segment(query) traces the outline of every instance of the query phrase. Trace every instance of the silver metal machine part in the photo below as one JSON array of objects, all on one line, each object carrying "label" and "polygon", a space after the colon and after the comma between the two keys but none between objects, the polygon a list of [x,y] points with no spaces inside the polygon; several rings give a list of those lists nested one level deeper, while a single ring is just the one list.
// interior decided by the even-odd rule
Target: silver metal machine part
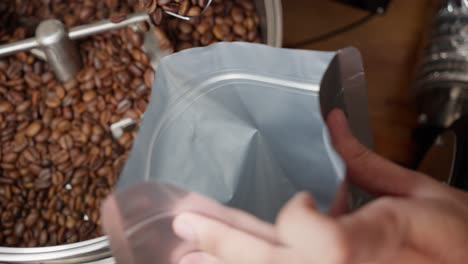
[{"label": "silver metal machine part", "polygon": [[80,54],[74,42],[70,39],[63,23],[58,20],[46,20],[39,25],[36,31],[36,38],[47,58],[49,65],[54,72],[56,76],[60,81],[65,82],[74,77],[76,73],[78,73],[82,66]]},{"label": "silver metal machine part", "polygon": [[135,125],[136,123],[133,119],[129,118],[125,118],[113,124],[112,124],[110,128],[112,134],[115,139],[116,139],[120,138],[123,134],[126,128],[130,127]]},{"label": "silver metal machine part", "polygon": [[44,52],[40,49],[32,49],[31,51],[30,49],[31,54],[40,59],[44,61],[47,61],[47,58]]},{"label": "silver metal machine part", "polygon": [[[189,21],[198,17],[194,17],[184,16],[168,11],[165,11],[165,13],[171,16],[184,20]],[[205,7],[202,11],[201,13],[203,14],[208,8],[211,5],[212,1],[213,0],[206,0],[207,2]]]},{"label": "silver metal machine part", "polygon": [[72,28],[69,32],[69,37],[73,40],[80,39],[95,35],[101,33],[109,31],[123,28],[134,24],[147,21],[149,22],[150,20],[149,16],[145,13],[139,13],[128,15],[126,19],[118,23],[114,23],[109,20],[104,20],[91,24],[79,26]]},{"label": "silver metal machine part", "polygon": [[416,83],[413,92],[416,98],[420,114],[419,120],[421,125],[447,128],[455,122],[461,116],[468,113],[468,78],[466,77],[468,72],[468,27],[465,25],[468,20],[468,1],[464,0],[446,0],[441,2],[441,6],[433,18],[433,23],[426,49],[418,70]]}]

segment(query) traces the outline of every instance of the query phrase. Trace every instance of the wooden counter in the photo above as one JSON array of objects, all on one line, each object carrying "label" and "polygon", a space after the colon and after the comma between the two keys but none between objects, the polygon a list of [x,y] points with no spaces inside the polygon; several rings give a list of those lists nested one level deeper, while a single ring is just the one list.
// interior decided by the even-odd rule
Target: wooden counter
[{"label": "wooden counter", "polygon": [[[394,0],[384,15],[375,17],[365,24],[353,30],[321,42],[303,47],[308,49],[323,50],[334,50],[349,46],[354,46],[361,50],[364,60],[368,83],[369,104],[376,151],[380,154],[401,164],[411,164],[413,160],[411,135],[417,118],[410,94],[410,89],[412,82],[412,73],[421,49],[421,41],[428,27],[436,1],[432,0]],[[286,46],[314,36],[320,35],[353,22],[365,16],[367,12],[332,1],[290,0],[284,0],[285,34],[284,42]]]}]

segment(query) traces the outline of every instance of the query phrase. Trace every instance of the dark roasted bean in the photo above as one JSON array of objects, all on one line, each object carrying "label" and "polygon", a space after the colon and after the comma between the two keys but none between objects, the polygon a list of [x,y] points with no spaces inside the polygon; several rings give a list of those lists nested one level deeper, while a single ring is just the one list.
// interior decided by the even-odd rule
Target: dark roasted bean
[{"label": "dark roasted bean", "polygon": [[23,235],[23,233],[25,229],[25,227],[24,223],[20,222],[18,222],[15,224],[14,231],[14,235],[19,238],[21,238]]},{"label": "dark roasted bean", "polygon": [[42,123],[39,121],[34,121],[28,126],[25,132],[26,135],[30,137],[33,137],[39,133],[42,128]]},{"label": "dark roasted bean", "polygon": [[41,246],[45,246],[47,244],[48,240],[48,232],[46,230],[42,230],[39,236],[39,245]]},{"label": "dark roasted bean", "polygon": [[31,227],[36,224],[36,222],[40,216],[37,210],[33,209],[27,216],[25,219],[25,226],[27,227]]},{"label": "dark roasted bean", "polygon": [[0,99],[0,114],[3,113],[11,112],[13,109],[13,105],[9,102],[5,100],[1,101]]},{"label": "dark roasted bean", "polygon": [[29,147],[23,152],[23,156],[25,159],[26,160],[31,163],[37,164],[40,162],[41,156],[39,152],[33,147]]},{"label": "dark roasted bean", "polygon": [[111,18],[110,19],[112,23],[119,23],[126,19],[127,17],[127,13],[125,12],[118,12],[120,13],[116,13],[112,14]]}]

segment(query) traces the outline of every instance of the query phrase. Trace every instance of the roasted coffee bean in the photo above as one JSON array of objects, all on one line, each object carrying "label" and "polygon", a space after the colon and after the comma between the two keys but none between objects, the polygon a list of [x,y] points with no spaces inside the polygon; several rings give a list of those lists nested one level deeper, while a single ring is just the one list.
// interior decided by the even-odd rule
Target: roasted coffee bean
[{"label": "roasted coffee bean", "polygon": [[108,166],[106,166],[101,168],[97,171],[97,175],[100,177],[108,177],[112,172],[112,168]]},{"label": "roasted coffee bean", "polygon": [[64,150],[60,150],[60,151],[53,153],[51,153],[51,158],[54,163],[58,165],[63,164],[69,160],[69,156],[68,151]]},{"label": "roasted coffee bean", "polygon": [[24,122],[18,124],[16,128],[19,131],[23,131],[30,125],[29,122],[25,121],[22,121]]},{"label": "roasted coffee bean", "polygon": [[28,126],[25,132],[26,135],[30,137],[34,137],[35,136],[39,133],[42,128],[42,123],[39,121],[34,121]]},{"label": "roasted coffee bean", "polygon": [[77,221],[70,216],[67,216],[65,225],[68,229],[72,229],[75,228],[76,222]]},{"label": "roasted coffee bean", "polygon": [[119,114],[122,114],[129,110],[132,106],[132,104],[130,100],[126,99],[124,100],[122,100],[117,106],[116,112]]},{"label": "roasted coffee bean", "polygon": [[2,177],[0,177],[0,184],[9,185],[14,183],[14,180],[10,178]]},{"label": "roasted coffee bean", "polygon": [[71,79],[71,80],[65,83],[64,86],[65,90],[68,91],[69,91],[76,88],[78,85],[78,83],[76,79]]},{"label": "roasted coffee bean", "polygon": [[[25,101],[17,106],[16,108],[16,112],[18,113],[22,113],[26,111],[30,108],[31,104],[31,101],[27,100],[29,101]],[[1,105],[0,107],[0,113],[1,111]]]},{"label": "roasted coffee bean", "polygon": [[63,107],[62,110],[63,118],[67,120],[72,120],[73,118],[73,112],[70,107]]},{"label": "roasted coffee bean", "polygon": [[145,85],[146,85],[149,89],[154,81],[154,74],[153,70],[149,69],[145,71],[144,78]]},{"label": "roasted coffee bean", "polygon": [[59,107],[62,103],[61,99],[58,96],[54,95],[49,95],[45,100],[45,104],[50,108],[55,108]]},{"label": "roasted coffee bean", "polygon": [[82,98],[84,102],[88,102],[95,99],[97,95],[96,91],[92,90],[88,90],[90,91],[86,91],[83,95],[83,98]]},{"label": "roasted coffee bean", "polygon": [[65,178],[63,173],[59,171],[55,171],[54,173],[53,171],[52,178],[52,184],[58,186],[58,185],[62,185],[64,182]]},{"label": "roasted coffee bean", "polygon": [[128,34],[130,36],[128,36],[130,41],[134,47],[141,47],[143,44],[143,35],[141,33],[130,30]]},{"label": "roasted coffee bean", "polygon": [[22,237],[23,235],[24,229],[25,231],[25,227],[24,223],[20,222],[19,222],[15,224],[14,231],[14,235],[17,237]]},{"label": "roasted coffee bean", "polygon": [[75,156],[72,156],[72,163],[75,168],[77,168],[81,167],[85,164],[88,159],[88,158],[85,154],[79,153]]},{"label": "roasted coffee bean", "polygon": [[49,169],[42,169],[39,174],[38,177],[41,180],[50,180],[51,178],[51,170]]},{"label": "roasted coffee bean", "polygon": [[29,143],[28,144],[28,139],[26,138],[24,134],[16,134],[14,139],[13,146],[13,151],[17,153],[20,152],[21,152],[27,147]]},{"label": "roasted coffee bean", "polygon": [[81,11],[79,14],[80,19],[84,20],[88,20],[92,18],[94,16],[95,10],[93,8],[88,6],[88,7],[85,6]]},{"label": "roasted coffee bean", "polygon": [[18,157],[19,156],[15,153],[8,153],[4,155],[2,161],[6,163],[14,163]]},{"label": "roasted coffee bean", "polygon": [[66,223],[66,216],[64,214],[60,214],[62,215],[59,215],[58,220],[58,224],[62,227],[64,227]]},{"label": "roasted coffee bean", "polygon": [[12,236],[7,236],[5,240],[5,244],[10,247],[12,247],[16,245],[17,245],[18,241],[18,239],[16,237]]},{"label": "roasted coffee bean", "polygon": [[[54,75],[50,72],[46,72],[42,74],[41,79],[43,83],[48,83],[52,80],[54,79]],[[42,64],[38,64],[36,65],[40,65]],[[40,70],[39,71],[40,73]]]},{"label": "roasted coffee bean", "polygon": [[71,233],[67,236],[66,241],[68,243],[74,243],[78,242],[78,235],[75,233]]},{"label": "roasted coffee bean", "polygon": [[72,177],[71,184],[74,186],[78,186],[78,184],[82,183],[89,173],[87,169],[82,168],[77,170],[76,170]]},{"label": "roasted coffee bean", "polygon": [[3,100],[5,101],[0,101],[0,113],[7,113],[12,111],[13,110],[13,106],[10,102]]},{"label": "roasted coffee bean", "polygon": [[25,219],[25,226],[27,227],[31,227],[36,224],[36,222],[40,216],[38,211],[35,209],[33,209],[27,216]]},{"label": "roasted coffee bean", "polygon": [[34,140],[39,143],[41,143],[45,142],[49,139],[50,133],[51,135],[50,129],[46,128],[43,128],[34,138]]},{"label": "roasted coffee bean", "polygon": [[71,128],[71,122],[67,120],[63,119],[64,120],[59,120],[56,125],[57,126],[52,125],[52,128],[54,128],[58,131],[62,133],[64,133],[70,130]]},{"label": "roasted coffee bean", "polygon": [[45,246],[47,244],[48,240],[48,232],[46,230],[42,230],[39,236],[39,245],[41,246]]},{"label": "roasted coffee bean", "polygon": [[12,184],[11,182],[7,184],[5,184],[1,187],[0,188],[0,195],[4,197],[8,200],[12,199],[11,198],[11,191],[9,185]]},{"label": "roasted coffee bean", "polygon": [[[154,12],[150,13],[150,18],[151,22],[155,25],[161,25],[163,19],[164,13],[163,15],[163,10],[161,8],[157,8]],[[149,11],[151,11],[150,9]]]},{"label": "roasted coffee bean", "polygon": [[65,242],[65,236],[66,228],[62,226],[58,231],[57,234],[57,242],[61,244]]},{"label": "roasted coffee bean", "polygon": [[41,156],[37,149],[33,147],[30,147],[26,149],[22,154],[25,159],[26,160],[31,163],[37,164],[40,162]]},{"label": "roasted coffee bean", "polygon": [[112,23],[119,23],[126,19],[127,17],[127,13],[125,12],[119,12],[121,13],[116,13],[112,14],[111,18],[110,19]]},{"label": "roasted coffee bean", "polygon": [[95,70],[93,67],[87,67],[79,73],[77,77],[76,77],[78,81],[84,83],[88,81],[92,80],[93,77],[96,71]]},{"label": "roasted coffee bean", "polygon": [[[137,77],[141,77],[143,74],[143,72],[138,66],[134,65],[130,65],[128,69],[133,75],[133,76]],[[133,79],[136,80],[140,80],[138,79]]]},{"label": "roasted coffee bean", "polygon": [[28,85],[30,87],[34,89],[34,88],[38,88],[42,83],[42,79],[38,76],[33,74],[28,74],[24,76],[24,79]]},{"label": "roasted coffee bean", "polygon": [[73,148],[73,139],[69,134],[65,134],[60,138],[58,142],[61,147],[66,150],[69,150]]}]

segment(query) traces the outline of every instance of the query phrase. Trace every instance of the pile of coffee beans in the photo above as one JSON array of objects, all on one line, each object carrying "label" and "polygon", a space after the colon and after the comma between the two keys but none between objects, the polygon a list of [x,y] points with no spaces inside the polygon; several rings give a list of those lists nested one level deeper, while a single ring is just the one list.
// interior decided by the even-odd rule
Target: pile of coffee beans
[{"label": "pile of coffee beans", "polygon": [[105,0],[101,1],[89,0],[0,0],[0,22],[4,21],[9,23],[0,23],[0,43],[12,42],[34,36],[35,30],[38,24],[45,19],[58,19],[64,23],[67,27],[71,27],[89,23],[109,18],[113,12],[133,12],[138,0]]},{"label": "pile of coffee beans", "polygon": [[17,21],[15,10],[15,6],[13,0],[2,0],[0,3],[0,42],[1,44],[1,39],[4,38],[10,34],[11,34],[12,29],[16,26],[15,21]]},{"label": "pile of coffee beans", "polygon": [[[149,13],[152,22],[156,27],[154,31],[161,49],[170,49],[174,51],[178,51],[194,47],[206,46],[215,43],[223,41],[234,41],[261,42],[260,31],[260,20],[254,4],[252,0],[213,0],[210,6],[206,9],[207,0],[140,0],[136,9],[142,9]],[[193,18],[188,21],[176,18],[165,13],[166,11]],[[121,12],[116,15],[112,21],[119,22],[125,18],[126,14]]]},{"label": "pile of coffee beans", "polygon": [[0,2],[0,22],[2,26],[0,29],[3,29],[7,27],[10,20],[14,20],[13,15],[14,17],[15,11],[14,7],[14,2],[11,0],[4,0]]},{"label": "pile of coffee beans", "polygon": [[140,0],[139,3],[140,4],[139,9],[143,8],[150,16],[151,20],[156,26],[161,26],[165,11],[187,17],[198,17],[207,5],[208,1],[206,0]]},{"label": "pile of coffee beans", "polygon": [[109,125],[127,117],[138,121],[145,110],[154,76],[148,57],[140,48],[143,37],[129,29],[125,29],[96,36],[81,43],[80,48],[85,67],[73,80],[63,84],[58,82],[46,64],[25,53],[19,53],[0,62],[0,245],[19,247],[49,246],[77,242],[100,236],[99,204],[112,189],[123,166],[133,141],[135,131],[128,131],[118,139],[112,138]]},{"label": "pile of coffee beans", "polygon": [[[72,80],[63,84],[58,82],[46,63],[26,51],[7,58],[0,58],[0,246],[20,247],[52,246],[82,241],[101,236],[99,213],[100,202],[112,191],[129,153],[136,131],[127,131],[118,139],[113,138],[110,131],[110,125],[127,117],[139,122],[148,102],[154,77],[148,58],[141,48],[144,37],[128,28],[95,36],[79,43],[85,68]],[[259,42],[259,21],[252,0],[213,0],[213,4],[201,15],[204,1],[182,0],[176,1],[150,0],[139,3],[148,5],[147,12],[156,1],[160,10],[169,10],[189,16],[196,16],[198,11],[201,16],[188,22],[163,14],[164,18],[160,24],[152,29],[161,48],[177,51],[192,47],[203,46],[220,41],[244,41]],[[116,21],[123,19],[114,14],[127,14],[138,9],[137,0],[13,0],[15,7],[0,4],[0,14],[8,14],[10,22],[0,29],[0,42],[11,42],[32,36],[38,23],[47,18],[58,18],[70,27],[112,17]]]},{"label": "pile of coffee beans", "polygon": [[25,17],[31,20],[35,20],[39,22],[45,19],[54,18],[61,20],[65,25],[69,27],[88,23],[109,18],[112,12],[120,11],[125,12],[132,12],[137,0],[102,0],[98,1],[94,0],[16,0],[16,11],[21,17]]},{"label": "pile of coffee beans", "polygon": [[[133,142],[135,131],[126,132],[118,139],[112,138],[109,126],[127,116],[138,123],[145,110],[154,76],[148,57],[141,49],[144,36],[129,29],[125,29],[89,38],[79,44],[85,68],[72,80],[62,85],[57,81],[46,63],[25,52],[18,53],[14,56],[0,59],[0,246],[23,247],[50,246],[77,242],[101,236],[99,224],[99,204],[113,188]],[[115,10],[131,11],[135,4],[131,1],[108,0],[104,1],[60,0],[9,0],[0,2],[0,16],[9,18],[9,23],[0,25],[0,43],[16,41],[33,35],[38,22],[48,18],[59,18],[69,27],[107,18]]]},{"label": "pile of coffee beans", "polygon": [[168,32],[168,36],[174,46],[176,51],[194,47],[204,46],[223,41],[232,41],[261,42],[260,31],[259,27],[260,21],[254,5],[251,0],[213,0],[212,4],[206,10],[199,18],[192,21],[185,21],[180,19],[172,18],[163,27],[165,32]]}]

